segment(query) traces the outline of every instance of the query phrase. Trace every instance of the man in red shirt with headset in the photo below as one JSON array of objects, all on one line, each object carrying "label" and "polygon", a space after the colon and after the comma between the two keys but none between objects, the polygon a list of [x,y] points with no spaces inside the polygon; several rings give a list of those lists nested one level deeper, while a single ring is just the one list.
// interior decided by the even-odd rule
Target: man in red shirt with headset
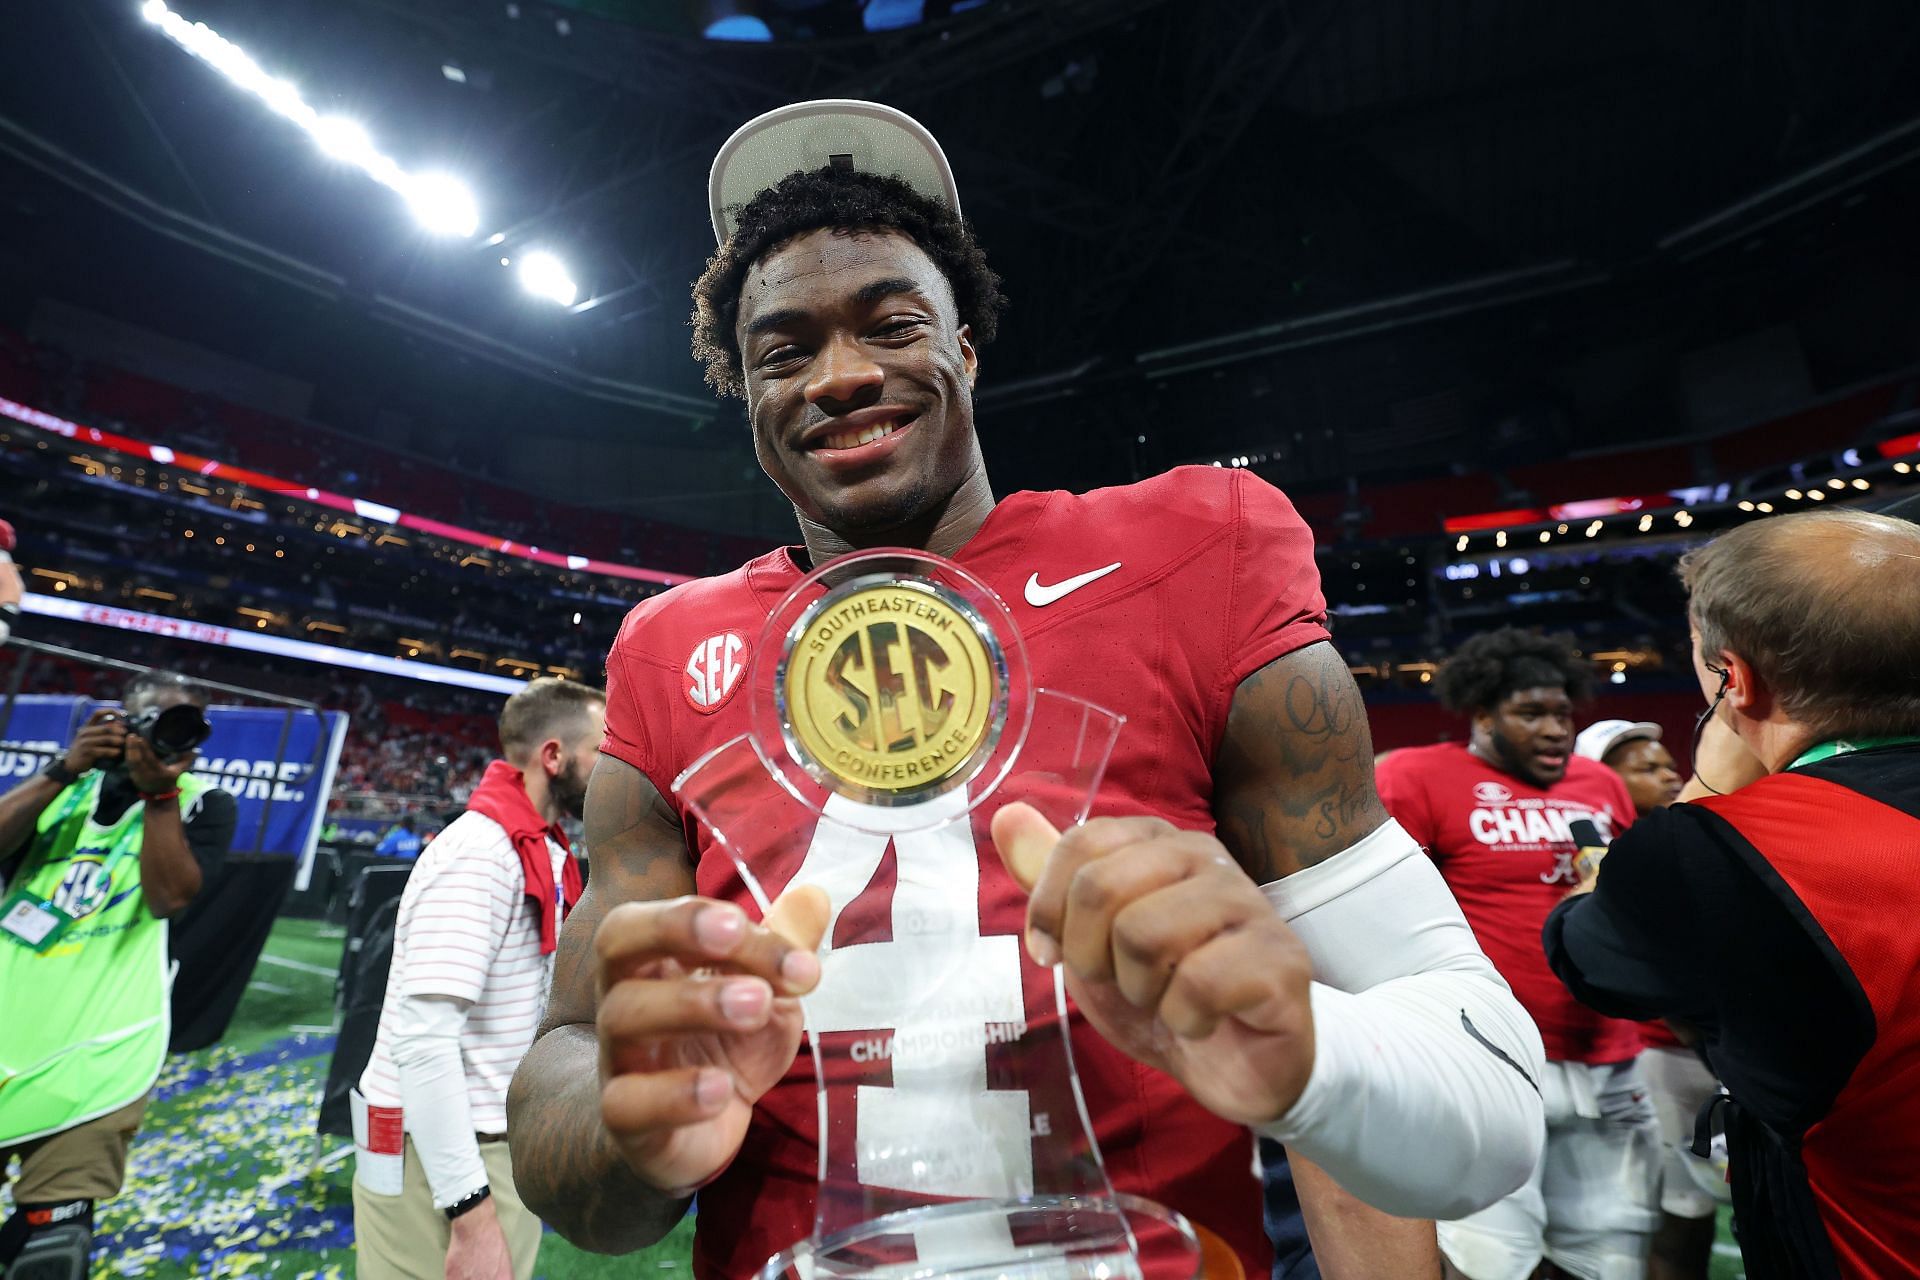
[{"label": "man in red shirt with headset", "polygon": [[1550,916],[1543,938],[1552,967],[1581,1001],[1609,1015],[1665,1018],[1698,1030],[1702,1052],[1732,1097],[1723,1110],[1733,1202],[1746,1274],[1754,1280],[1916,1280],[1920,1267],[1920,925],[1916,925],[1914,871],[1920,860],[1920,527],[1883,515],[1839,509],[1757,519],[1684,557],[1696,675],[1709,703],[1683,802],[1644,817],[1610,847],[1599,872]]}]

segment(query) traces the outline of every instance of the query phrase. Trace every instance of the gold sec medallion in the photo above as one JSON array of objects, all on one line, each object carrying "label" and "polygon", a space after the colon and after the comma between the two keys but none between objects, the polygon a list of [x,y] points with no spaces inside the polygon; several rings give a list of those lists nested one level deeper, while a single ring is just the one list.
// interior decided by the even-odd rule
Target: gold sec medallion
[{"label": "gold sec medallion", "polygon": [[820,781],[851,797],[896,803],[962,779],[970,766],[992,750],[1004,715],[1005,671],[997,643],[970,605],[930,581],[889,577],[850,582],[817,601],[793,626],[777,683],[789,744]]}]

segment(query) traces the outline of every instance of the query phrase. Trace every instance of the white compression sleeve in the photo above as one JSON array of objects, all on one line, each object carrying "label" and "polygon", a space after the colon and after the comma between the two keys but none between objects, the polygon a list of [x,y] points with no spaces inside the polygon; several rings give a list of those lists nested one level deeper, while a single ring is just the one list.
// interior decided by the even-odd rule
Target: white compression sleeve
[{"label": "white compression sleeve", "polygon": [[399,1078],[404,1126],[419,1155],[436,1207],[445,1209],[488,1182],[473,1124],[459,1040],[470,1003],[445,996],[401,996],[396,1010],[392,1053]]},{"label": "white compression sleeve", "polygon": [[1309,949],[1317,979],[1311,990],[1317,1052],[1307,1087],[1290,1111],[1259,1131],[1320,1165],[1349,1192],[1387,1213],[1408,1217],[1454,1219],[1484,1208],[1526,1182],[1541,1154],[1546,1128],[1537,1084],[1543,1069],[1543,1047],[1536,1027],[1482,952],[1450,891],[1427,856],[1397,822],[1390,822],[1336,856],[1262,889]]}]

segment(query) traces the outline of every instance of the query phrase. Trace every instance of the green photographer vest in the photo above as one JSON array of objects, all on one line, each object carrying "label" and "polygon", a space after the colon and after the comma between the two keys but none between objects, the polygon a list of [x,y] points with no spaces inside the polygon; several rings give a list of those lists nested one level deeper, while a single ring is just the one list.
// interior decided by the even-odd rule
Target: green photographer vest
[{"label": "green photographer vest", "polygon": [[[170,1035],[168,923],[149,912],[140,889],[144,805],[136,802],[113,824],[102,826],[92,819],[104,778],[97,772],[61,792],[40,815],[33,842],[7,888],[25,889],[75,918],[44,953],[0,936],[0,1148],[60,1131],[121,1108],[147,1093],[158,1076]],[[178,779],[183,811],[213,784],[188,773]]]}]

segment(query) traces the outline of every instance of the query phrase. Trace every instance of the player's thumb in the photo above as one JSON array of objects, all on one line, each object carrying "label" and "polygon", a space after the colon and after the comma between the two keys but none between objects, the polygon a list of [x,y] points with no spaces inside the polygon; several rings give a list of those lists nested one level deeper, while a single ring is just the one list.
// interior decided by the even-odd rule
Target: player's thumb
[{"label": "player's thumb", "polygon": [[1022,889],[1030,892],[1039,879],[1048,857],[1060,838],[1060,833],[1037,809],[1023,802],[1013,802],[1001,808],[992,818],[991,835],[1004,864]]},{"label": "player's thumb", "polygon": [[766,927],[796,949],[811,952],[817,951],[824,936],[831,914],[831,904],[827,893],[817,885],[805,884],[787,888],[772,904],[764,918]]}]

